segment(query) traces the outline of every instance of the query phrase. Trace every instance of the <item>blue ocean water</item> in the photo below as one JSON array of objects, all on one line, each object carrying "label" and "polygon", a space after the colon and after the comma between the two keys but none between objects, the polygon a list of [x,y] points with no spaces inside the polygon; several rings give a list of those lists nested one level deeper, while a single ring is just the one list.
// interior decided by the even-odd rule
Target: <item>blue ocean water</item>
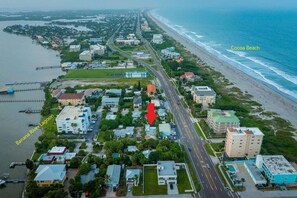
[{"label": "blue ocean water", "polygon": [[[263,82],[270,87],[297,102],[297,12],[291,11],[261,10],[227,10],[218,10],[214,11],[200,10],[194,9],[162,9],[154,10],[153,13],[158,18],[184,36],[222,58],[226,59],[236,67],[255,78]],[[234,50],[233,46],[258,46],[256,50]]]}]

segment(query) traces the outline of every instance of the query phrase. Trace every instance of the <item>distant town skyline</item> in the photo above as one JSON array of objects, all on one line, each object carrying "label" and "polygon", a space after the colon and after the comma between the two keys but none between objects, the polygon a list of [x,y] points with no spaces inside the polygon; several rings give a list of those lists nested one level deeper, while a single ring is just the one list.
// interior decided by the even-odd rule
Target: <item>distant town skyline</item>
[{"label": "distant town skyline", "polygon": [[188,7],[207,8],[221,8],[225,9],[232,8],[257,8],[280,9],[297,9],[297,2],[294,0],[285,0],[281,1],[273,0],[263,0],[260,2],[256,0],[251,0],[247,2],[240,1],[234,0],[223,0],[219,1],[215,0],[184,0],[182,4],[177,0],[151,0],[147,1],[137,0],[49,0],[29,0],[25,1],[21,0],[1,0],[0,5],[0,11],[35,11],[60,10],[83,9],[109,9],[132,8],[150,8],[167,7],[177,8],[175,7],[184,8]]}]

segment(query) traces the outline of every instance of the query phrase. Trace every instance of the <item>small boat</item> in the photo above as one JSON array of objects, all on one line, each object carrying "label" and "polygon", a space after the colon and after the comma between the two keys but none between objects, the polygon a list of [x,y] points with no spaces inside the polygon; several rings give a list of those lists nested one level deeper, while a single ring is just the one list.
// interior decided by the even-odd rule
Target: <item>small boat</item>
[{"label": "small boat", "polygon": [[14,93],[14,89],[11,87],[4,87],[0,90],[0,94],[13,94]]},{"label": "small boat", "polygon": [[7,182],[5,180],[1,180],[0,178],[0,186],[5,184]]}]

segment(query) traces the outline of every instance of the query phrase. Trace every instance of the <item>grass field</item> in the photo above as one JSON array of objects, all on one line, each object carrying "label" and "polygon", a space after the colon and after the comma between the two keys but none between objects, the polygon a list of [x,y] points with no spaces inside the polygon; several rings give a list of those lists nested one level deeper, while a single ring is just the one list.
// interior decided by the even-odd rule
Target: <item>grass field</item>
[{"label": "grass field", "polygon": [[182,170],[177,170],[177,184],[178,190],[180,194],[186,193],[185,190],[190,190],[192,189],[190,183],[187,173],[185,169],[180,169]]},{"label": "grass field", "polygon": [[166,195],[167,193],[167,185],[158,185],[157,177],[157,173],[156,166],[152,167],[145,167],[144,172],[144,194],[147,195]]},{"label": "grass field", "polygon": [[64,78],[71,79],[78,79],[97,78],[123,78],[125,72],[134,71],[145,71],[145,69],[143,68],[131,68],[127,69],[84,69],[70,70],[64,77]]},{"label": "grass field", "polygon": [[194,123],[194,127],[197,133],[202,140],[204,140],[205,139],[200,129],[201,128],[199,128],[197,123]]}]

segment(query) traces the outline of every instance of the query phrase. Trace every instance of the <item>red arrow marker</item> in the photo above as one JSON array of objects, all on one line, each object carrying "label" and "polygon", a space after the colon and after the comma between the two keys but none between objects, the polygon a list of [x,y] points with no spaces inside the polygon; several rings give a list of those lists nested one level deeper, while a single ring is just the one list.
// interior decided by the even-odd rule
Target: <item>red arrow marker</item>
[{"label": "red arrow marker", "polygon": [[146,117],[150,125],[152,125],[154,122],[157,116],[154,111],[155,107],[154,103],[149,103],[148,106],[148,114],[147,112]]}]

